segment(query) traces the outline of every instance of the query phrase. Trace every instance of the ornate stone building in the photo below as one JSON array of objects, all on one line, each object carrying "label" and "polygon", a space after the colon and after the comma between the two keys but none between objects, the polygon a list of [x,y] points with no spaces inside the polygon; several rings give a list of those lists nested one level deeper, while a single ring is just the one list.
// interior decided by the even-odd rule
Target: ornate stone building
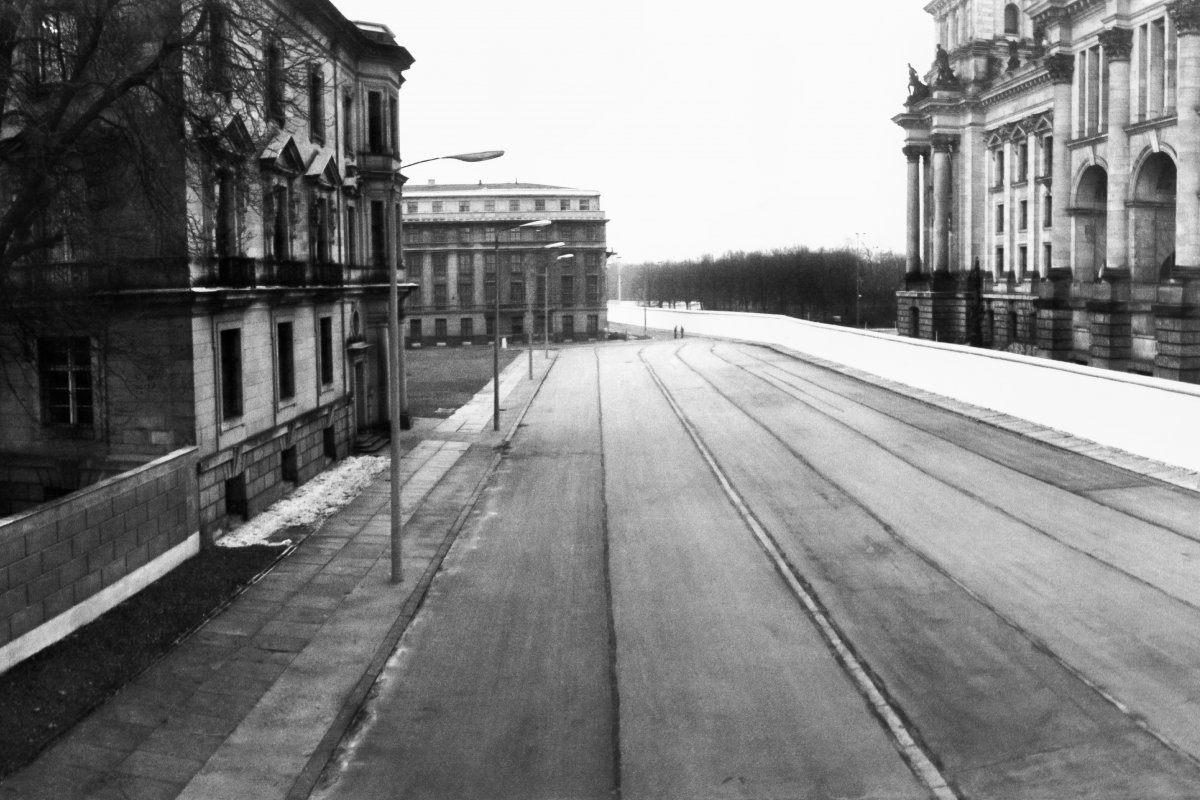
[{"label": "ornate stone building", "polygon": [[[598,192],[528,183],[481,184],[440,184],[433,182],[404,188],[404,260],[408,279],[419,286],[405,305],[409,346],[485,343],[492,340],[497,290],[500,294],[500,336],[521,338],[530,330],[540,340],[548,326],[552,341],[595,340],[606,326],[605,262],[607,257],[604,219]],[[552,224],[542,227],[516,227],[535,220],[549,220]]]},{"label": "ornate stone building", "polygon": [[[195,4],[197,52],[186,51],[176,82],[176,105],[156,105],[135,94],[126,105],[152,115],[147,130],[191,131],[206,123],[205,147],[167,146],[149,151],[159,191],[172,201],[151,204],[142,185],[114,174],[129,161],[117,150],[98,162],[80,189],[88,201],[75,215],[50,221],[64,231],[54,249],[20,260],[4,276],[3,291],[13,292],[23,327],[0,319],[0,516],[25,511],[184,448],[195,448],[200,533],[208,539],[256,512],[350,451],[357,430],[387,422],[386,310],[389,272],[396,264],[399,206],[398,93],[413,58],[384,25],[348,21],[329,0],[204,0]],[[65,10],[22,21],[33,30],[72,30],[80,23]],[[36,66],[48,50],[35,38],[20,63]],[[33,101],[61,90],[50,71]],[[20,141],[23,131],[5,129],[0,143]],[[225,74],[236,59],[242,66],[237,85]],[[55,59],[76,57],[64,49]]]},{"label": "ornate stone building", "polygon": [[907,276],[897,299],[900,334],[1009,350],[1191,382],[1200,382],[1200,8],[1199,0],[935,0],[925,7],[935,20],[938,38],[933,66],[923,76],[911,67],[907,109],[893,119],[904,129],[907,162]]}]

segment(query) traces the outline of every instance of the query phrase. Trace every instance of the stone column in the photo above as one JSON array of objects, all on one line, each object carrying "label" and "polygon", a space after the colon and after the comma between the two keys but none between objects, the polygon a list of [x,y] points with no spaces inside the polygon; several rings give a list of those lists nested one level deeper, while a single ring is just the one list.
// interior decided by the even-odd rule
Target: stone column
[{"label": "stone column", "polygon": [[1106,252],[1107,268],[1120,271],[1128,269],[1130,265],[1129,253],[1128,216],[1126,201],[1129,179],[1129,143],[1125,130],[1130,118],[1130,56],[1132,45],[1132,30],[1113,27],[1101,33],[1099,38],[1108,62],[1109,76],[1107,110],[1107,157],[1108,165],[1106,225],[1107,229]]},{"label": "stone column", "polygon": [[934,190],[933,207],[933,268],[935,273],[948,273],[950,269],[949,239],[953,194],[952,171],[952,152],[958,141],[958,136],[944,134],[935,134],[932,138]]},{"label": "stone column", "polygon": [[922,190],[920,177],[920,160],[924,152],[924,148],[909,145],[902,149],[907,159],[907,195],[906,218],[907,224],[906,273],[909,278],[919,278],[922,272],[921,255],[922,219],[920,211]]},{"label": "stone column", "polygon": [[1072,90],[1074,58],[1070,53],[1059,53],[1046,58],[1046,67],[1053,86],[1053,135],[1051,189],[1052,204],[1051,225],[1051,267],[1055,270],[1071,270],[1072,262],[1070,248],[1072,219],[1067,212],[1071,199],[1071,169],[1067,144],[1071,136]]},{"label": "stone column", "polygon": [[1177,109],[1178,115],[1176,217],[1176,265],[1185,268],[1200,267],[1200,178],[1200,0],[1176,0],[1167,6],[1177,29],[1178,66]]}]

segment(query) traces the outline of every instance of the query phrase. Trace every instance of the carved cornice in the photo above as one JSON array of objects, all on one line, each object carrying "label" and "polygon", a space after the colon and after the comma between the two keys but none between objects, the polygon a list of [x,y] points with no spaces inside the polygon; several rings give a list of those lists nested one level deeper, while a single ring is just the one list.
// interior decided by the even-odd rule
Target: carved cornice
[{"label": "carved cornice", "polygon": [[1179,35],[1186,35],[1200,33],[1200,0],[1174,0],[1167,4],[1167,10],[1174,24]]},{"label": "carved cornice", "polygon": [[1054,84],[1070,84],[1073,80],[1073,73],[1075,66],[1075,59],[1070,53],[1056,53],[1046,58],[1044,62],[1050,81]]},{"label": "carved cornice", "polygon": [[1048,85],[1050,80],[1047,74],[1042,70],[1029,75],[1025,78],[997,88],[983,95],[981,104],[986,108],[1020,95],[1029,93],[1040,87]]},{"label": "carved cornice", "polygon": [[1100,33],[1098,38],[1101,45],[1104,49],[1104,54],[1109,61],[1129,61],[1131,54],[1133,38],[1133,33],[1131,29],[1117,28],[1110,28]]},{"label": "carved cornice", "polygon": [[910,145],[906,145],[902,151],[906,158],[910,162],[915,162],[928,153],[928,148],[920,146]]}]

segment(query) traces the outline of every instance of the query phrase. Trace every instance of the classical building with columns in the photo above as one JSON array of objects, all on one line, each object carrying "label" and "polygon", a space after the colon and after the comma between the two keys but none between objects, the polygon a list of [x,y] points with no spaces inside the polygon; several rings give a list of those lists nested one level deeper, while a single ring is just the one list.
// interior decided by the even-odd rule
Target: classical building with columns
[{"label": "classical building with columns", "polygon": [[898,298],[898,328],[903,335],[989,347],[1200,383],[1200,0],[934,0],[924,8],[936,19],[937,41],[934,63],[923,75],[911,67],[907,108],[893,120],[904,129],[907,164],[907,274]]},{"label": "classical building with columns", "polygon": [[[499,336],[521,341],[530,333],[537,342],[548,332],[552,341],[581,341],[598,338],[607,326],[605,274],[606,257],[605,217],[597,191],[529,183],[445,184],[432,182],[404,187],[403,248],[407,279],[419,285],[405,305],[408,347],[482,344],[491,341],[499,308]],[[525,226],[533,221],[549,221],[543,226]]]}]

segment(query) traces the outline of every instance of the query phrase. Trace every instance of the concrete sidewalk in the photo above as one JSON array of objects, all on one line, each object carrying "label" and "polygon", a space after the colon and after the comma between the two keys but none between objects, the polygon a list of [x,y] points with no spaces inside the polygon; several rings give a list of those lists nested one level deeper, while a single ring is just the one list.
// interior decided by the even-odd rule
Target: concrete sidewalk
[{"label": "concrete sidewalk", "polygon": [[82,800],[239,799],[305,798],[419,606],[434,575],[553,361],[535,358],[535,380],[526,378],[527,361],[517,358],[501,375],[501,433],[491,432],[492,390],[490,382],[444,431],[433,425],[407,433],[400,475],[405,522],[403,545],[404,579],[399,586],[390,582],[389,474],[385,472],[205,626],[71,730],[29,766],[0,782],[2,800]]}]

